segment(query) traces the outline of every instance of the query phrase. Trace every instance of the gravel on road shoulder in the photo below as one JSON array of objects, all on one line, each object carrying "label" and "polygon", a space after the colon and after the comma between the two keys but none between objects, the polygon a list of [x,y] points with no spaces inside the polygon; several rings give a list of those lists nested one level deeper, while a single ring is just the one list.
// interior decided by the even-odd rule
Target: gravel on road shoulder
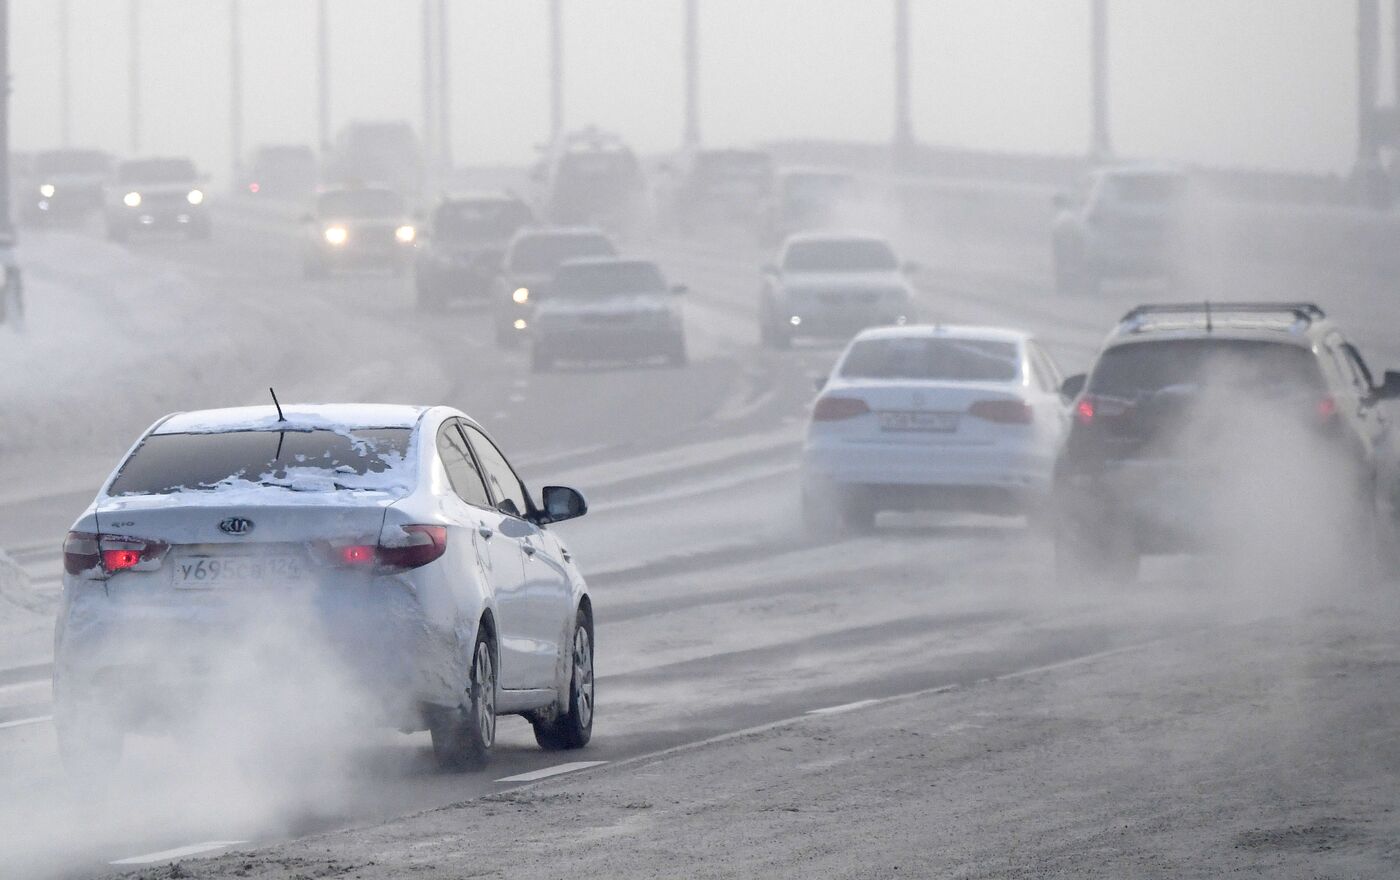
[{"label": "gravel on road shoulder", "polygon": [[139,878],[462,877],[834,877],[1045,878],[1400,877],[1400,616],[1391,611],[1365,614],[1324,609],[1299,617],[1219,628],[1074,665],[886,703],[844,714],[822,715],[650,759],[608,766],[370,828],[331,833],[280,846],[144,871]]}]

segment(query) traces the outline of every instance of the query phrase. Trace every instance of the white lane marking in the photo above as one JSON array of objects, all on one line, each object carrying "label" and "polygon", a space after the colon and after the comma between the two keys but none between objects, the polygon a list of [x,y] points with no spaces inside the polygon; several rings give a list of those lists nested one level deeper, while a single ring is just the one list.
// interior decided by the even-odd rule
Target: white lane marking
[{"label": "white lane marking", "polygon": [[0,722],[0,729],[5,729],[48,722],[53,720],[51,715],[45,715],[28,718],[18,719],[4,722]]},{"label": "white lane marking", "polygon": [[243,840],[232,841],[210,841],[158,852],[135,856],[110,862],[111,865],[136,865],[167,861],[222,849],[248,842]]},{"label": "white lane marking", "polygon": [[807,711],[805,714],[810,715],[826,715],[839,714],[852,711],[879,703],[879,699],[866,699],[850,703],[816,709]]},{"label": "white lane marking", "polygon": [[603,761],[582,761],[567,763],[498,779],[497,782],[530,782],[554,776],[577,771],[601,765],[609,762]]}]

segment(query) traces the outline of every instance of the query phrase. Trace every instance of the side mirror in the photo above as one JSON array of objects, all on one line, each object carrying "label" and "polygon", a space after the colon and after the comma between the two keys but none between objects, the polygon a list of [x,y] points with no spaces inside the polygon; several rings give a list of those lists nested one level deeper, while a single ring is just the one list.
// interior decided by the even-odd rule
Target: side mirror
[{"label": "side mirror", "polygon": [[1062,191],[1054,194],[1052,198],[1052,203],[1055,208],[1062,210],[1067,210],[1071,208],[1073,204],[1073,200],[1070,194]]},{"label": "side mirror", "polygon": [[541,524],[554,523],[577,518],[587,514],[587,504],[583,495],[575,489],[559,486],[546,486],[542,491],[542,509],[540,513]]},{"label": "side mirror", "polygon": [[689,292],[688,286],[684,284],[673,284],[670,289],[670,293],[677,295],[683,295]]},{"label": "side mirror", "polygon": [[1059,392],[1062,398],[1066,401],[1072,401],[1080,395],[1084,388],[1087,382],[1087,374],[1077,374],[1065,378],[1061,384]]},{"label": "side mirror", "polygon": [[1384,373],[1382,383],[1374,389],[1374,397],[1378,400],[1391,400],[1400,398],[1400,371],[1388,370]]}]

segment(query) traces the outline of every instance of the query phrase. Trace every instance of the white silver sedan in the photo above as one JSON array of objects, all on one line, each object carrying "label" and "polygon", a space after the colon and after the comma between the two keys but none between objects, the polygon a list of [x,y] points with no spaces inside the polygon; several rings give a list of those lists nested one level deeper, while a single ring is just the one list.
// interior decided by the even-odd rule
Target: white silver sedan
[{"label": "white silver sedan", "polygon": [[814,403],[802,455],[803,512],[809,526],[818,530],[870,528],[881,510],[938,509],[1036,515],[1049,497],[1054,459],[1068,425],[1068,409],[1059,392],[1060,374],[1047,352],[1029,335],[1013,330],[935,325],[880,328],[860,332],[842,354]]},{"label": "white silver sedan", "polygon": [[451,769],[482,763],[491,751],[497,714],[524,714],[545,748],[578,748],[589,742],[593,718],[593,615],[585,581],[549,525],[585,514],[585,499],[573,489],[546,486],[537,505],[495,442],[469,416],[448,407],[324,405],[227,409],[177,414],[161,419],[140,438],[73,526],[64,545],[64,597],[56,629],[55,720],[65,758],[86,765],[117,761],[127,732],[166,732],[208,709],[211,694],[230,684],[306,683],[296,708],[350,691],[363,697],[377,721],[407,731],[429,729],[438,762]]}]

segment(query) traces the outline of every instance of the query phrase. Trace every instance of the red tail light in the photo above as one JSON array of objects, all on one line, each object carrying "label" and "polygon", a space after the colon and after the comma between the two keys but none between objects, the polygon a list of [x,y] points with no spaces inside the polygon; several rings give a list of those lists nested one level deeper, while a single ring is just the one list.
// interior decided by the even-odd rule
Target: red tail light
[{"label": "red tail light", "polygon": [[814,421],[833,421],[846,420],[870,413],[870,408],[863,399],[837,396],[826,396],[818,398],[815,404],[812,417]]},{"label": "red tail light", "polygon": [[330,558],[333,563],[348,568],[374,567],[384,571],[403,571],[429,564],[445,554],[447,541],[447,530],[444,526],[428,525],[406,525],[400,527],[406,536],[403,541],[390,544],[381,543],[377,545],[359,544],[333,546]]},{"label": "red tail light", "polygon": [[1082,425],[1088,425],[1092,423],[1095,417],[1095,404],[1092,398],[1084,397],[1077,404],[1075,410],[1075,416],[1078,423]]},{"label": "red tail light", "polygon": [[248,184],[248,188],[251,193],[256,194],[260,192],[260,185],[256,182]]},{"label": "red tail light", "polygon": [[1034,419],[1031,407],[1023,401],[1011,399],[977,400],[968,409],[970,415],[989,421],[1002,424],[1031,424]]},{"label": "red tail light", "polygon": [[78,532],[68,533],[63,547],[65,572],[72,575],[87,574],[98,578],[142,566],[152,569],[159,567],[169,547],[166,543],[124,536]]},{"label": "red tail light", "polygon": [[1339,409],[1336,399],[1329,395],[1322,398],[1318,401],[1317,408],[1317,415],[1321,421],[1326,422],[1337,416]]}]

